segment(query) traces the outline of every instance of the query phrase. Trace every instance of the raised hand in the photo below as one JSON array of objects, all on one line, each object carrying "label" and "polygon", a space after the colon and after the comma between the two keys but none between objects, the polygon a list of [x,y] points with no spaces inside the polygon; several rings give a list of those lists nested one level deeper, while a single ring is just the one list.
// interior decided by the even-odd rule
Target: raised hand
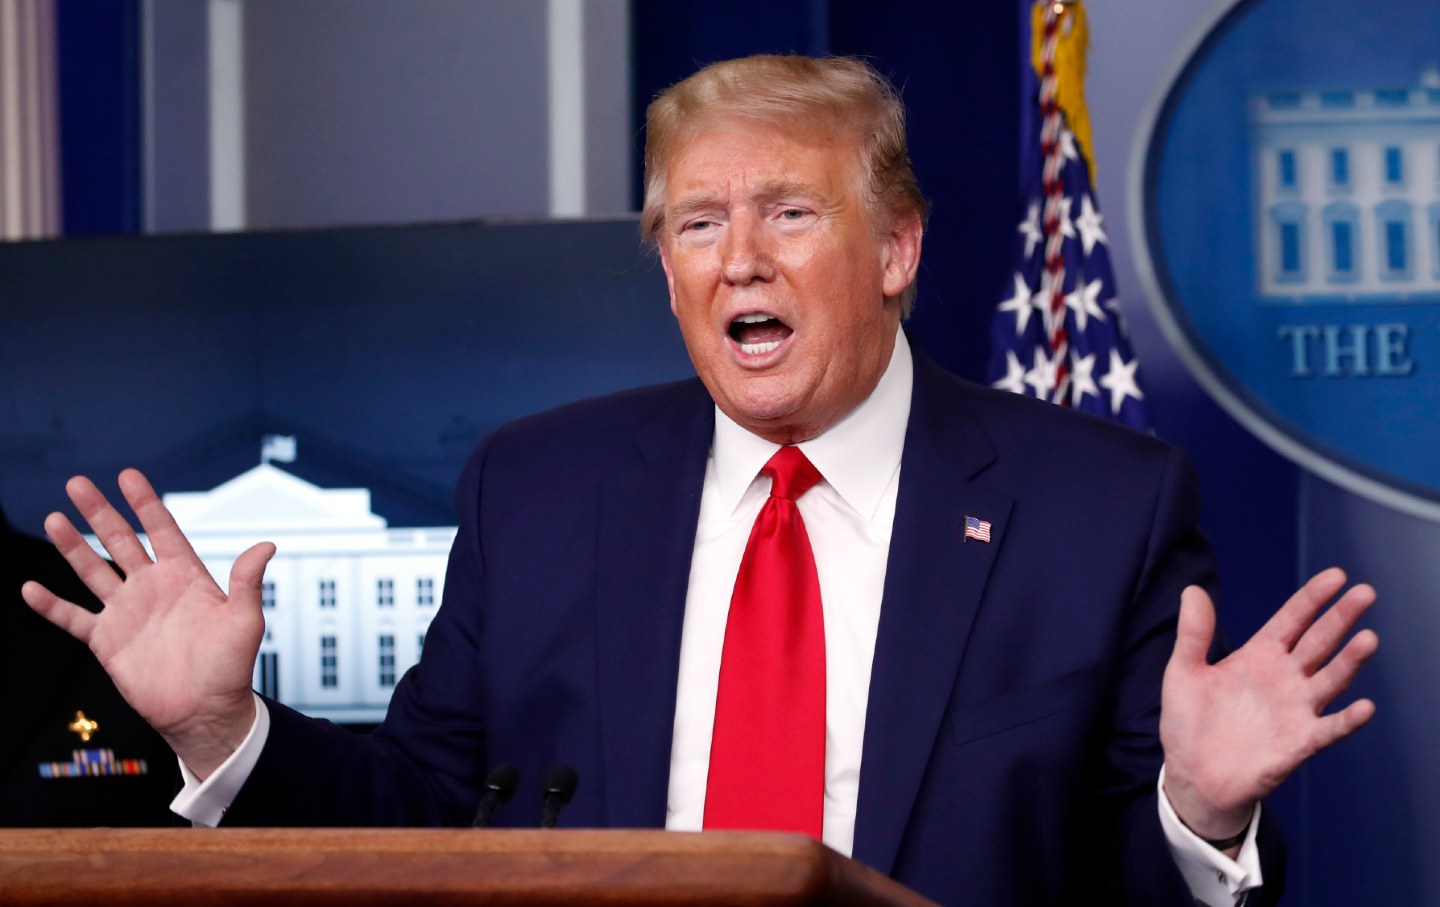
[{"label": "raised hand", "polygon": [[67,517],[55,512],[46,519],[45,531],[84,583],[105,606],[97,615],[61,598],[36,582],[25,583],[21,594],[33,609],[89,646],[127,701],[162,735],[190,769],[203,779],[240,745],[253,720],[252,672],[264,628],[259,589],[265,565],[276,549],[268,542],[255,545],[239,556],[231,572],[228,595],[218,587],[143,474],[129,468],[118,476],[121,491],[147,534],[155,556],[152,561],[129,523],[88,479],[79,476],[67,482],[67,494],[125,575],[123,579],[90,547]]},{"label": "raised hand", "polygon": [[1213,665],[1205,660],[1215,629],[1215,610],[1206,592],[1192,585],[1183,592],[1176,644],[1164,676],[1160,730],[1166,763],[1165,792],[1182,821],[1203,838],[1224,839],[1245,828],[1255,805],[1314,754],[1356,731],[1374,715],[1374,704],[1364,698],[1328,715],[1324,711],[1347,688],[1364,662],[1377,650],[1378,637],[1365,629],[1346,640],[1358,620],[1375,600],[1375,591],[1366,584],[1353,586],[1326,608],[1346,584],[1345,573],[1333,567],[1312,577],[1244,646]]}]

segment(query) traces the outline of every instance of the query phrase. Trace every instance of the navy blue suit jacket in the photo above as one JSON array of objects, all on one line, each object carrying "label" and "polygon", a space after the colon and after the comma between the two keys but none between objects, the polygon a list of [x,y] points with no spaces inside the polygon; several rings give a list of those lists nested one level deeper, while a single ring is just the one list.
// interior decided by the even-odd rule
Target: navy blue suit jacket
[{"label": "navy blue suit jacket", "polygon": [[[1112,893],[1110,903],[1176,904],[1189,900],[1159,827],[1154,787],[1162,758],[1157,731],[1161,675],[1170,652],[1181,589],[1191,582],[1213,587],[1213,560],[1196,528],[1197,500],[1192,474],[1181,453],[1156,440],[1054,407],[964,383],[919,355],[870,690],[853,856],[944,903],[1007,904],[1079,903],[1086,893]],[[560,822],[574,827],[658,827],[664,824],[681,629],[703,477],[713,430],[713,404],[697,379],[575,404],[509,425],[481,443],[456,492],[461,526],[422,661],[400,682],[384,725],[362,741],[272,704],[272,734],[258,765],[226,817],[227,824],[468,824],[488,766],[511,761],[522,769],[521,793],[497,815],[497,824],[534,825],[542,778],[558,762],[578,768],[579,789]],[[966,515],[992,522],[992,543],[964,540]]]}]

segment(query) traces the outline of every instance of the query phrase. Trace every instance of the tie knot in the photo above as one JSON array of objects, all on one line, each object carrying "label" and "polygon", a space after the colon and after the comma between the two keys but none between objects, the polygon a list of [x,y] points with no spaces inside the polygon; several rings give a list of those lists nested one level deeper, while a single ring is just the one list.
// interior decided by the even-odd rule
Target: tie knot
[{"label": "tie knot", "polygon": [[824,478],[798,447],[788,445],[780,448],[762,468],[762,473],[771,477],[772,481],[771,495],[795,502]]}]

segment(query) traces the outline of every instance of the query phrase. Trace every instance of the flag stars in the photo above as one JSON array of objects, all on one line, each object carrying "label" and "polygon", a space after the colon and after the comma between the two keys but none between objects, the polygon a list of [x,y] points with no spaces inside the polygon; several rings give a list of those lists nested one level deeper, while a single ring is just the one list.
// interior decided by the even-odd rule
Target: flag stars
[{"label": "flag stars", "polygon": [[1094,205],[1090,194],[1086,192],[1081,199],[1081,212],[1074,222],[1075,226],[1079,231],[1085,255],[1089,255],[1096,243],[1104,243],[1108,245],[1108,237],[1105,233],[1102,225],[1103,219]]},{"label": "flag stars", "polygon": [[1082,357],[1072,357],[1071,364],[1071,398],[1073,406],[1079,407],[1086,393],[1095,398],[1100,398],[1100,392],[1094,381],[1093,374],[1096,356],[1092,354]]},{"label": "flag stars", "polygon": [[1060,357],[1050,358],[1044,348],[1036,348],[1032,368],[1024,374],[1024,382],[1034,390],[1036,396],[1042,399],[1048,399],[1051,392],[1055,388]]},{"label": "flag stars", "polygon": [[1035,307],[1033,303],[1034,299],[1025,280],[1021,274],[1017,272],[1014,276],[1014,295],[1004,301],[997,307],[1000,312],[1013,312],[1016,319],[1016,336],[1022,335],[1027,326],[1032,313]]},{"label": "flag stars", "polygon": [[1110,392],[1110,408],[1113,413],[1119,413],[1124,400],[1128,397],[1139,401],[1145,399],[1137,383],[1138,359],[1132,359],[1127,363],[1118,350],[1112,348],[1109,352],[1109,370],[1099,380],[1099,385]]},{"label": "flag stars", "polygon": [[1006,359],[1006,374],[991,385],[995,388],[1013,393],[1025,394],[1025,380],[1026,371],[1025,367],[1020,361],[1014,350],[1007,349],[1005,353]]},{"label": "flag stars", "polygon": [[1040,220],[1040,208],[1037,201],[1032,201],[1028,206],[1025,219],[1018,225],[1017,231],[1025,237],[1025,250],[1024,255],[1026,259],[1032,256],[1036,247],[1043,239]]},{"label": "flag stars", "polygon": [[1080,285],[1064,297],[1064,304],[1075,312],[1076,322],[1082,332],[1086,330],[1089,317],[1102,321],[1106,319],[1099,300],[1104,284],[1101,277]]},{"label": "flag stars", "polygon": [[1059,139],[1059,143],[1061,154],[1066,160],[1073,161],[1078,161],[1079,157],[1074,134],[1070,129],[1064,129],[1060,131]]},{"label": "flag stars", "polygon": [[1030,194],[1010,240],[1015,256],[1013,289],[994,311],[992,334],[997,347],[991,357],[987,379],[995,388],[1107,415],[1135,427],[1144,427],[1143,396],[1138,379],[1138,367],[1126,335],[1125,319],[1119,308],[1108,250],[1111,243],[1086,160],[1088,155],[1078,136],[1062,124],[1051,123],[1043,137],[1038,172],[1031,172],[1025,187]]},{"label": "flag stars", "polygon": [[1070,214],[1074,199],[1068,196],[1062,196],[1058,199],[1047,199],[1045,217],[1047,221],[1054,215],[1062,238],[1076,238],[1075,226]]}]

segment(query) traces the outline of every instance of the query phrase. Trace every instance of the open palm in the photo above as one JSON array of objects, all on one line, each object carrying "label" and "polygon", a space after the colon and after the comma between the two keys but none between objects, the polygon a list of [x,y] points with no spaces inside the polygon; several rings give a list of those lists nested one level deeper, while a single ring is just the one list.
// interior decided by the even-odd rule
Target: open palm
[{"label": "open palm", "polygon": [[1175,648],[1164,677],[1160,733],[1166,760],[1166,792],[1181,819],[1204,838],[1227,838],[1246,824],[1255,804],[1316,753],[1354,732],[1374,714],[1374,704],[1364,698],[1328,715],[1324,710],[1347,689],[1362,665],[1375,652],[1379,641],[1373,631],[1363,630],[1346,640],[1356,623],[1375,600],[1375,591],[1368,585],[1356,585],[1337,598],[1347,579],[1342,571],[1332,568],[1313,576],[1244,646],[1212,665],[1205,659],[1214,633],[1215,613],[1207,593],[1195,586],[1184,591]]},{"label": "open palm", "polygon": [[214,581],[145,477],[131,468],[119,476],[120,489],[147,534],[155,555],[152,559],[127,521],[89,480],[80,476],[67,483],[68,495],[125,576],[121,577],[89,546],[68,518],[55,512],[44,525],[52,541],[105,608],[97,615],[61,598],[36,582],[27,583],[21,592],[32,608],[89,646],[129,704],[161,733],[190,768],[203,778],[241,743],[253,719],[254,707],[250,690],[255,658],[264,629],[259,590],[264,568],[275,549],[270,543],[257,544],[239,556],[231,572],[228,595]]}]

